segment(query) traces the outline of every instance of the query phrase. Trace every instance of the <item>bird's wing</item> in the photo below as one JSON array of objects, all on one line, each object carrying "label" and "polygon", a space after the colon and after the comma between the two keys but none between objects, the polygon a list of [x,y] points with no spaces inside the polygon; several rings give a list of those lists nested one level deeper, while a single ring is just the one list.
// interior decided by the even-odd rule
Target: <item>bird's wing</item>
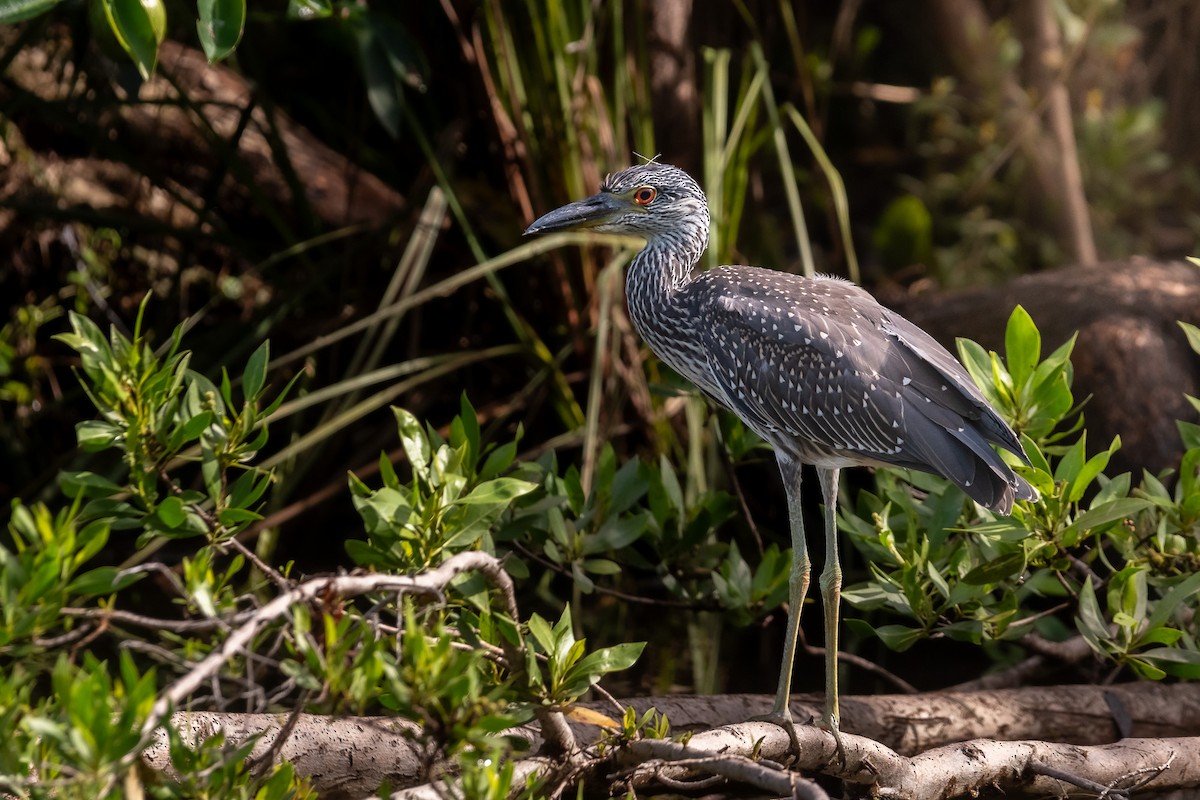
[{"label": "bird's wing", "polygon": [[1026,497],[1035,494],[998,456],[989,441],[1021,451],[1014,435],[987,404],[962,367],[941,346],[910,323],[884,309],[864,291],[844,281],[826,278],[813,280],[745,267],[716,269],[697,277],[693,284],[703,308],[701,329],[712,381],[724,394],[724,403],[777,446],[791,447],[801,460],[840,459],[885,463],[937,473],[949,478],[986,506],[1008,510],[1014,496]]},{"label": "bird's wing", "polygon": [[939,343],[923,330],[903,317],[877,306],[883,313],[880,323],[880,329],[894,338],[919,361],[934,369],[941,381],[953,386],[970,407],[955,409],[968,419],[977,420],[991,443],[998,445],[1027,461],[1026,454],[1012,429],[1000,419],[962,365]]},{"label": "bird's wing", "polygon": [[780,433],[822,452],[856,453],[867,459],[892,462],[902,451],[904,422],[902,387],[880,368],[887,357],[880,334],[858,308],[842,304],[840,291],[851,284],[837,283],[838,294],[827,294],[823,285],[784,274],[747,268],[723,268],[698,275],[693,289],[705,295],[702,331],[713,382],[725,394],[724,403],[761,433]]}]

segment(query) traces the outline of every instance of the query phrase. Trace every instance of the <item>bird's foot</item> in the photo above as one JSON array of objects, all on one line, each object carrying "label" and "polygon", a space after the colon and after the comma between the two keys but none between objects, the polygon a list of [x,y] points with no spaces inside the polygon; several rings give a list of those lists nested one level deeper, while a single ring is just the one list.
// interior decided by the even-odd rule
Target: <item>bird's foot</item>
[{"label": "bird's foot", "polygon": [[819,721],[818,726],[832,734],[835,741],[837,760],[843,768],[847,765],[845,746],[839,729],[837,715],[827,711]]},{"label": "bird's foot", "polygon": [[800,755],[800,746],[794,722],[789,710],[783,712],[773,711],[767,714],[752,716],[749,721],[760,721],[774,724],[782,728],[787,732],[790,743],[789,755],[793,761],[798,760]]}]

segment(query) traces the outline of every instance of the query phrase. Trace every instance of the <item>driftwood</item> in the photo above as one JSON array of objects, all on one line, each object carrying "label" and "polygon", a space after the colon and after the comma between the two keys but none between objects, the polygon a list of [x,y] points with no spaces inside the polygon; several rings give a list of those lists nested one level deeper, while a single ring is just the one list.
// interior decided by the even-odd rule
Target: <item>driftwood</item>
[{"label": "driftwood", "polygon": [[1042,332],[1044,353],[1066,341],[1076,330],[1080,333],[1073,357],[1076,401],[1092,396],[1084,410],[1091,448],[1105,448],[1114,436],[1121,435],[1122,447],[1107,470],[1109,474],[1146,468],[1154,472],[1177,464],[1183,448],[1174,420],[1200,421],[1183,394],[1200,395],[1200,358],[1191,351],[1177,320],[1200,325],[1200,269],[1188,263],[1135,259],[1087,267],[1025,275],[1002,287],[884,298],[888,304],[953,349],[955,336],[974,339],[990,349],[1002,351],[1005,323],[1015,304],[1025,306]]},{"label": "driftwood", "polygon": [[[843,726],[847,742],[847,764],[835,764],[833,737],[818,728],[800,724],[800,768],[860,783],[870,783],[863,760],[881,770],[880,785],[892,779],[905,797],[932,796],[915,790],[935,771],[958,772],[961,786],[1035,760],[1072,772],[1084,758],[1099,759],[1118,775],[1167,760],[1163,753],[1177,752],[1159,780],[1160,788],[1179,788],[1200,782],[1200,740],[1182,738],[1200,736],[1200,686],[1138,683],[1108,687],[1083,686],[1045,687],[983,692],[843,697]],[[231,740],[262,733],[255,754],[272,753],[312,779],[324,798],[363,798],[385,780],[398,787],[421,785],[427,778],[431,759],[416,742],[417,725],[392,718],[334,718],[300,714],[285,741],[277,741],[288,722],[287,715],[180,712],[169,723],[192,742],[223,729]],[[772,698],[765,695],[643,697],[625,701],[640,712],[652,707],[667,714],[674,734],[691,731],[690,748],[714,752],[724,746],[749,756],[759,744],[759,755],[772,760],[784,759],[790,744],[786,732],[774,725],[744,721],[769,709]],[[619,756],[626,769],[665,755],[653,745],[642,745]],[[796,696],[791,709],[799,721],[820,713],[821,696]],[[145,763],[153,769],[170,773],[162,732],[157,745],[146,751]],[[599,739],[602,729],[572,723],[575,738],[585,749]],[[533,726],[512,731],[535,752],[542,742]],[[542,759],[528,767],[539,774],[551,774],[557,762]],[[587,703],[587,708],[611,716],[617,713],[611,703]],[[649,779],[634,770],[628,780],[643,786]],[[1119,741],[1128,736],[1121,747],[1099,747]],[[1045,787],[1044,781],[1032,781],[1030,788]]]}]

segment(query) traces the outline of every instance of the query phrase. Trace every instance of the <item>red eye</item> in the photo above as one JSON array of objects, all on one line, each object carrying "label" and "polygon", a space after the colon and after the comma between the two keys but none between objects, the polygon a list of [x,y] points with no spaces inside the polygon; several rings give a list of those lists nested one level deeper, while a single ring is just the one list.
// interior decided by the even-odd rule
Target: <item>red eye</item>
[{"label": "red eye", "polygon": [[652,187],[648,186],[644,186],[635,191],[634,198],[634,202],[639,205],[646,206],[653,202],[657,194],[656,190]]}]

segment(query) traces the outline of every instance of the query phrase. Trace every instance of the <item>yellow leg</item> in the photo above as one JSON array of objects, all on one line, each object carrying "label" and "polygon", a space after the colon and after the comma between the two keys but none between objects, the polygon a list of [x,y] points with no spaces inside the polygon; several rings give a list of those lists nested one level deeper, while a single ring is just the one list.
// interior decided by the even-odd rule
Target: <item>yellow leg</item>
[{"label": "yellow leg", "polygon": [[845,752],[839,729],[838,680],[838,643],[840,598],[842,579],[838,550],[838,535],[836,519],[839,484],[839,470],[818,468],[818,475],[821,485],[825,507],[824,512],[826,551],[826,562],[820,577],[820,585],[823,603],[825,635],[826,702],[822,724],[834,735],[840,760],[845,763]]},{"label": "yellow leg", "polygon": [[793,561],[789,584],[789,613],[777,693],[771,715],[790,722],[791,718],[789,705],[792,673],[802,607],[809,587],[811,566],[807,550],[801,500],[801,465],[779,455],[778,460],[784,483],[788,506],[793,552]]}]

